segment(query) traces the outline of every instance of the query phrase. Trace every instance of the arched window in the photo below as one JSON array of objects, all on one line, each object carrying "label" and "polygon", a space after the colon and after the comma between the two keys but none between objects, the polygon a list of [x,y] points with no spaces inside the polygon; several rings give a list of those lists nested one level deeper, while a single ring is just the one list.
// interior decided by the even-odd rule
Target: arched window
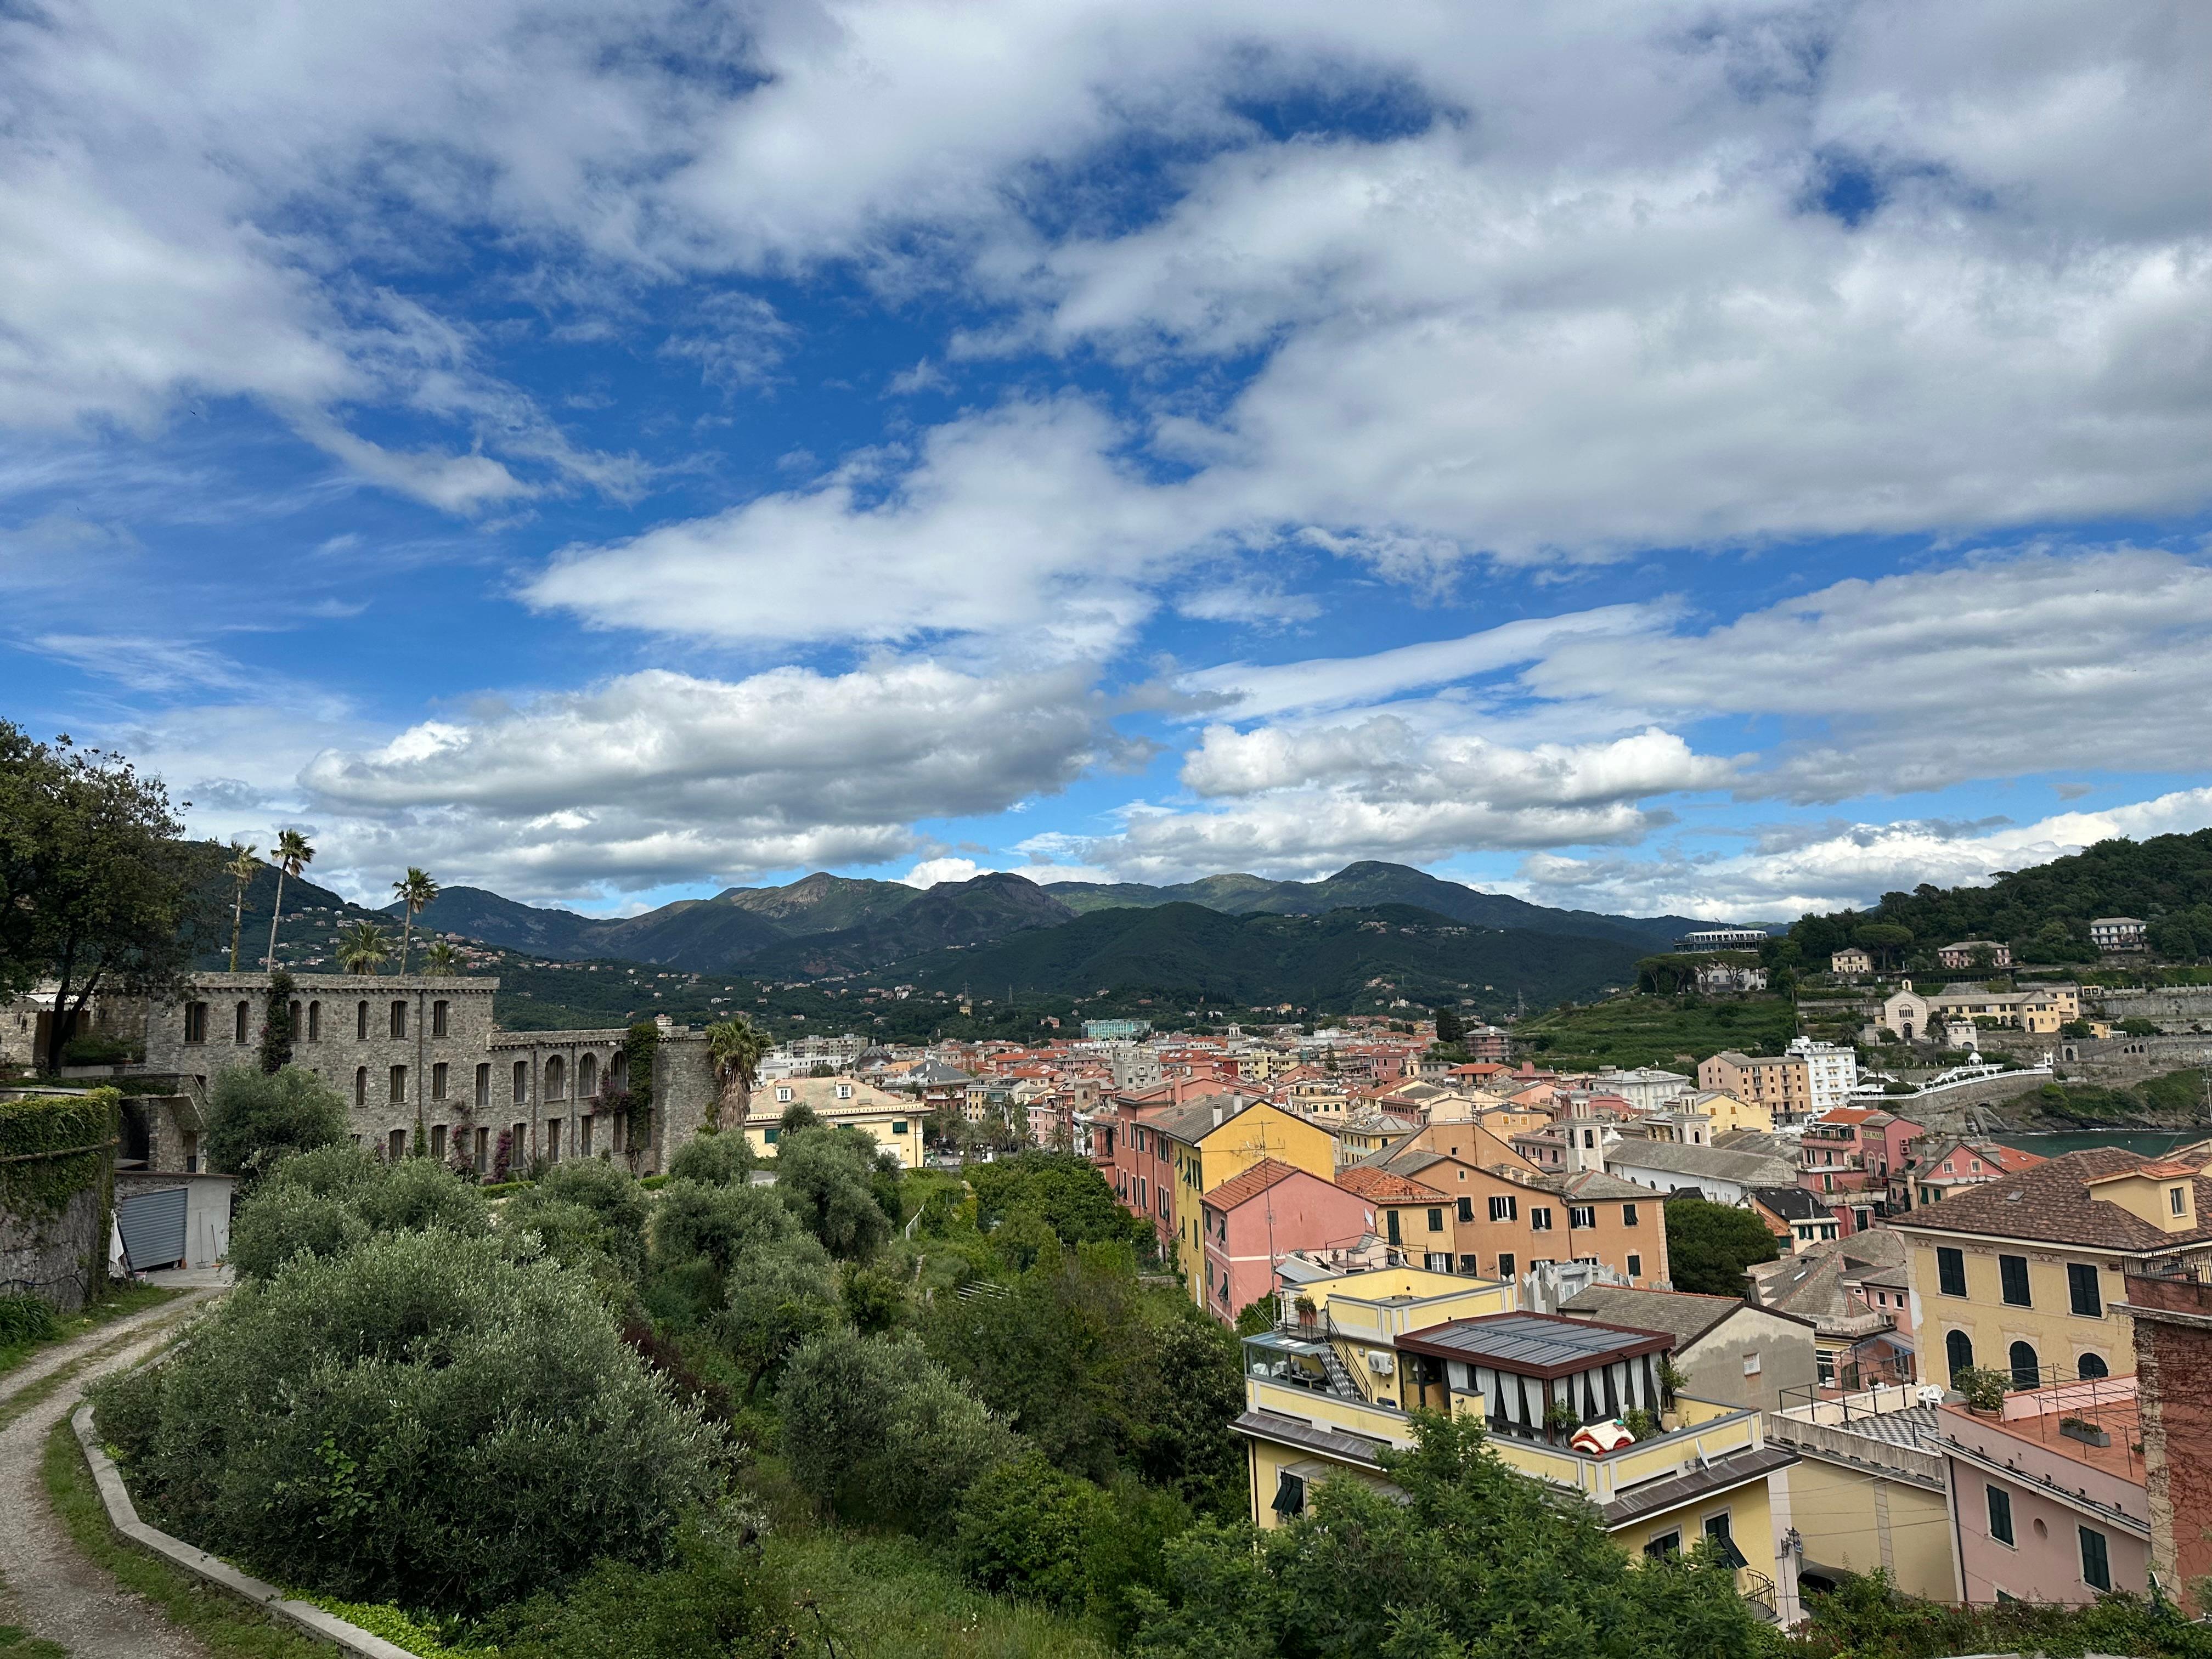
[{"label": "arched window", "polygon": [[299,1000],[292,1000],[289,1005],[289,1012],[292,1030],[295,1039],[302,1030],[303,1006]]},{"label": "arched window", "polygon": [[368,1083],[368,1067],[362,1066],[356,1068],[354,1090],[354,1101],[356,1107],[365,1107]]},{"label": "arched window", "polygon": [[356,1037],[360,1042],[368,1040],[368,1031],[369,1004],[366,1000],[357,1003],[356,1018]]},{"label": "arched window", "polygon": [[390,1006],[389,1027],[391,1038],[404,1039],[408,1036],[408,1005],[404,1000],[394,1000]]},{"label": "arched window", "polygon": [[243,1045],[248,1041],[249,1003],[241,1000],[234,1006],[234,1042]]},{"label": "arched window", "polygon": [[2039,1359],[2033,1346],[2024,1341],[2015,1341],[2009,1346],[2008,1358],[2014,1388],[2017,1389],[2028,1389],[2039,1387],[2041,1382]]},{"label": "arched window", "polygon": [[607,1086],[614,1091],[627,1089],[627,1060],[624,1052],[617,1051],[609,1060]]},{"label": "arched window", "polygon": [[598,1060],[595,1055],[586,1054],[579,1060],[577,1089],[580,1098],[588,1098],[598,1092]]},{"label": "arched window", "polygon": [[517,1104],[526,1103],[528,1097],[528,1080],[529,1068],[527,1060],[518,1060],[514,1063],[512,1075],[512,1101]]},{"label": "arched window", "polygon": [[320,1006],[319,1000],[312,1000],[307,1004],[307,1040],[312,1042],[319,1041],[320,1036]]},{"label": "arched window", "polygon": [[2077,1376],[2081,1379],[2100,1379],[2109,1376],[2108,1364],[2101,1357],[2094,1353],[2083,1353],[2079,1358],[2077,1364]]},{"label": "arched window", "polygon": [[1954,1387],[1957,1386],[1957,1380],[1960,1372],[1972,1368],[1975,1362],[1972,1340],[1963,1330],[1953,1329],[1947,1334],[1945,1340],[1946,1356]]},{"label": "arched window", "polygon": [[556,1101],[565,1098],[565,1067],[563,1060],[559,1056],[548,1057],[544,1068],[544,1098],[549,1101]]}]

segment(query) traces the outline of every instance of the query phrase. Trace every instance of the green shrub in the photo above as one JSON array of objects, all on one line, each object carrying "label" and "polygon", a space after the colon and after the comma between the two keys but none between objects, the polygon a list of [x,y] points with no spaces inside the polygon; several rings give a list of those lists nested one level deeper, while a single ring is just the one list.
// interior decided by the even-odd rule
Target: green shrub
[{"label": "green shrub", "polygon": [[487,1620],[481,1631],[502,1659],[775,1659],[803,1651],[789,1591],[781,1577],[766,1565],[744,1525],[692,1522],[678,1532],[673,1564],[653,1573],[612,1563],[600,1564],[562,1595],[543,1592]]},{"label": "green shrub", "polygon": [[61,1334],[62,1319],[57,1309],[44,1298],[27,1292],[0,1292],[0,1349],[53,1340]]},{"label": "green shrub", "polygon": [[887,1242],[893,1230],[891,1219],[877,1192],[878,1158],[872,1138],[859,1131],[816,1127],[784,1133],[778,1148],[776,1193],[798,1218],[832,1254],[842,1259],[866,1261]]},{"label": "green shrub", "polygon": [[104,1033],[94,1032],[72,1036],[63,1048],[63,1060],[65,1065],[88,1066],[124,1064],[138,1057],[131,1043]]},{"label": "green shrub", "polygon": [[240,1279],[268,1279],[299,1255],[325,1260],[343,1255],[374,1235],[433,1230],[465,1237],[482,1237],[490,1231],[489,1208],[479,1188],[436,1164],[419,1158],[387,1165],[372,1161],[348,1145],[287,1157],[273,1165],[240,1209],[230,1238],[230,1261]]},{"label": "green shrub", "polygon": [[623,1276],[634,1279],[643,1275],[646,1260],[646,1231],[651,1206],[635,1178],[609,1163],[586,1159],[555,1166],[543,1180],[509,1200],[500,1218],[503,1234],[535,1229],[551,1254],[569,1265],[580,1265],[595,1255],[604,1258]]},{"label": "green shrub", "polygon": [[234,1066],[218,1073],[211,1087],[204,1147],[210,1168],[238,1175],[241,1189],[249,1190],[289,1154],[341,1144],[346,1138],[345,1103],[336,1091],[308,1069],[287,1065],[271,1074],[247,1066]]},{"label": "green shrub", "polygon": [[742,1184],[757,1163],[746,1134],[736,1129],[726,1133],[704,1131],[682,1147],[671,1160],[667,1172],[670,1178],[694,1181],[710,1187]]},{"label": "green shrub", "polygon": [[1085,1550],[1094,1535],[1103,1530],[1109,1506],[1104,1492],[1091,1483],[1057,1470],[1035,1450],[985,1472],[963,1495],[954,1517],[954,1552],[962,1571],[986,1589],[1036,1599],[1058,1610],[1080,1609],[1088,1599],[1090,1585],[1085,1566]]},{"label": "green shrub", "polygon": [[672,1180],[661,1192],[652,1218],[652,1253],[656,1268],[702,1257],[724,1272],[746,1249],[778,1243],[798,1231],[790,1210],[770,1188],[748,1186],[712,1187],[686,1180]]},{"label": "green shrub", "polygon": [[199,1322],[167,1364],[101,1384],[96,1393],[101,1431],[118,1448],[142,1508],[163,1528],[257,1570],[343,1598],[455,1613],[477,1612],[561,1583],[603,1556],[652,1565],[665,1558],[678,1521],[714,1493],[720,1436],[674,1402],[622,1341],[587,1278],[548,1263],[516,1263],[493,1241],[433,1231],[374,1237],[336,1260],[299,1260],[270,1280],[244,1283]]},{"label": "green shrub", "polygon": [[1018,1438],[909,1340],[869,1338],[840,1331],[813,1338],[793,1356],[779,1391],[785,1455],[793,1476],[802,1488],[844,1519],[892,1524],[921,1534],[941,1523],[984,1471],[1015,1455]]},{"label": "green shrub", "polygon": [[726,1278],[726,1304],[709,1322],[713,1339],[747,1378],[744,1398],[750,1402],[763,1382],[775,1380],[790,1355],[809,1339],[836,1328],[840,1322],[840,1284],[825,1251],[810,1236],[799,1235],[777,1246],[755,1249],[738,1258]]}]

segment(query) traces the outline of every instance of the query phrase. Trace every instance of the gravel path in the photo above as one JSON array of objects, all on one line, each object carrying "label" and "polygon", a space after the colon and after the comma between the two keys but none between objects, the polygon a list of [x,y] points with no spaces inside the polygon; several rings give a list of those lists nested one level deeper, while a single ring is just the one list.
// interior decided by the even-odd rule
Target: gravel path
[{"label": "gravel path", "polygon": [[88,1383],[145,1355],[161,1342],[177,1322],[220,1289],[203,1284],[180,1297],[88,1333],[0,1380],[0,1413],[27,1388],[82,1360],[85,1365],[0,1429],[0,1581],[13,1595],[8,1620],[65,1646],[76,1659],[136,1659],[139,1656],[205,1659],[205,1650],[77,1553],[48,1502],[40,1472],[46,1441],[53,1426],[74,1411]]}]

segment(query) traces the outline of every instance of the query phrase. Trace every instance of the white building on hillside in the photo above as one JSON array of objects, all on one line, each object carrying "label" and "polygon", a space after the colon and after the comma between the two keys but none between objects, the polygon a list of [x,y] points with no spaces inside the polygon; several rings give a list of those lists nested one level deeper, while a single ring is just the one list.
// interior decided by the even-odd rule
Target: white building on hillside
[{"label": "white building on hillside", "polygon": [[1858,1079],[1855,1048],[1820,1042],[1801,1036],[1786,1046],[1784,1054],[1802,1058],[1807,1065],[1811,1114],[1815,1119],[1832,1109],[1848,1105]]}]

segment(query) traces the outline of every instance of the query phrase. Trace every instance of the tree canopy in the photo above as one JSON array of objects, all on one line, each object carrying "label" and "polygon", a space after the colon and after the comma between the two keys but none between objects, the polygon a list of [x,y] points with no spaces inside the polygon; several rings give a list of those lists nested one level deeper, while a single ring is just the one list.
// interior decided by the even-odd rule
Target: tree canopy
[{"label": "tree canopy", "polygon": [[1690,1197],[1673,1197],[1663,1205],[1670,1277],[1677,1291],[1741,1297],[1746,1290],[1745,1269],[1753,1263],[1776,1260],[1780,1253],[1777,1238],[1751,1210]]},{"label": "tree canopy", "polygon": [[270,1072],[237,1066],[218,1073],[210,1087],[205,1149],[211,1168],[239,1176],[242,1189],[248,1192],[284,1158],[342,1142],[346,1137],[345,1103],[335,1090],[307,1068],[288,1064]]}]

